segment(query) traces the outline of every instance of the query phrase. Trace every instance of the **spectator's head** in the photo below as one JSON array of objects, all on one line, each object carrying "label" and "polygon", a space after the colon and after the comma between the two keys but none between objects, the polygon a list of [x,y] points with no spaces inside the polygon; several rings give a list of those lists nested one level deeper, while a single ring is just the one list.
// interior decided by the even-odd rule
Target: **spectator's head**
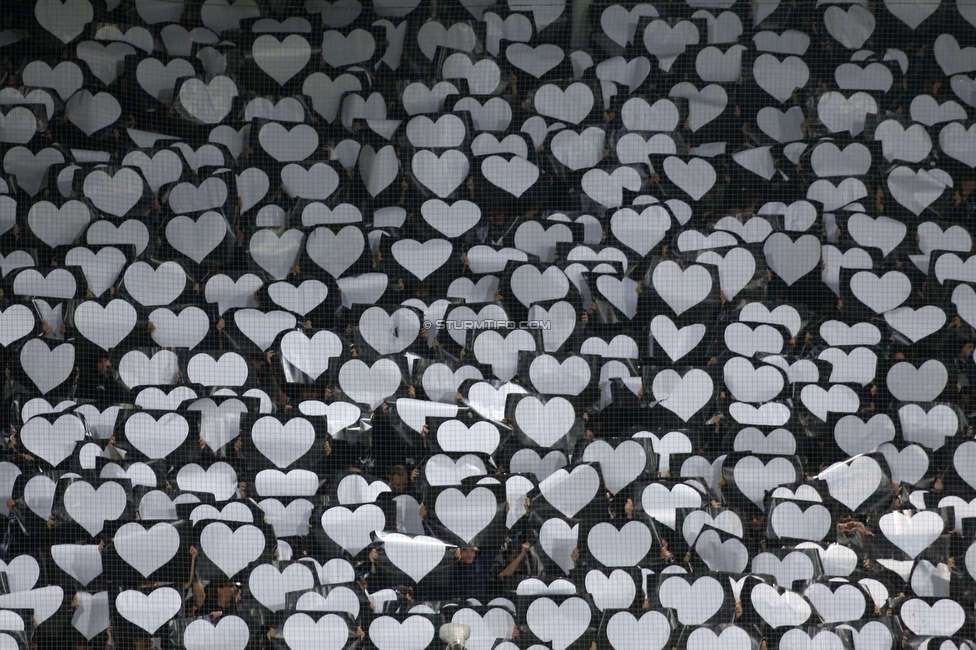
[{"label": "spectator's head", "polygon": [[103,377],[107,377],[112,366],[111,360],[106,357],[102,357],[97,360],[97,371],[99,375]]},{"label": "spectator's head", "polygon": [[475,546],[467,545],[461,548],[460,559],[461,563],[469,565],[473,564],[479,549]]},{"label": "spectator's head", "polygon": [[394,493],[402,493],[406,492],[409,482],[409,471],[402,465],[397,465],[392,468],[389,479],[389,485]]},{"label": "spectator's head", "polygon": [[239,584],[231,580],[221,578],[213,581],[212,584],[216,600],[215,604],[218,609],[229,606],[237,600],[240,588]]},{"label": "spectator's head", "polygon": [[749,526],[752,531],[757,532],[761,531],[765,523],[764,515],[758,514],[753,514],[750,518]]},{"label": "spectator's head", "polygon": [[976,350],[976,342],[970,338],[966,338],[962,341],[959,353],[959,358],[964,361],[967,361],[973,354],[974,350]]}]

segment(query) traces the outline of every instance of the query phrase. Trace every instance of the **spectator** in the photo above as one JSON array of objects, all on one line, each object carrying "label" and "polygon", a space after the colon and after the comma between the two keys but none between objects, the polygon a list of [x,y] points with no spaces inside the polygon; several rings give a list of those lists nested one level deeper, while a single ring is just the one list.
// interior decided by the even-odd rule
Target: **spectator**
[{"label": "spectator", "polygon": [[238,610],[242,595],[239,583],[223,578],[219,578],[210,582],[207,586],[204,600],[200,607],[203,612],[209,611],[211,617],[216,620],[223,616]]},{"label": "spectator", "polygon": [[449,596],[458,600],[464,600],[470,598],[479,598],[485,591],[487,582],[486,577],[485,557],[479,554],[479,547],[469,544],[458,548],[455,552],[456,561],[451,570],[448,588]]},{"label": "spectator", "polygon": [[391,470],[388,481],[394,496],[398,496],[404,494],[413,496],[419,500],[419,498],[414,488],[414,481],[419,474],[419,469],[415,468],[411,473],[404,465],[396,465]]},{"label": "spectator", "polygon": [[77,397],[84,399],[89,399],[100,404],[113,404],[122,400],[124,394],[123,389],[118,380],[118,374],[109,358],[104,356],[99,358],[93,363],[84,363],[76,376],[78,384]]},{"label": "spectator", "polygon": [[495,560],[493,572],[496,594],[513,591],[520,581],[526,578],[539,576],[541,572],[539,560],[532,552],[532,542],[524,541],[519,545],[519,537],[507,539]]}]

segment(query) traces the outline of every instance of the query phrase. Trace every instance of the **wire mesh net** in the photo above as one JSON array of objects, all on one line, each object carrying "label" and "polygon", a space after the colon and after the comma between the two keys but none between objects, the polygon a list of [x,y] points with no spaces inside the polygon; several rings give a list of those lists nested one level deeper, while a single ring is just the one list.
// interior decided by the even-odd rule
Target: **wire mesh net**
[{"label": "wire mesh net", "polygon": [[0,354],[5,373],[0,411],[0,649],[581,650],[976,650],[976,443],[972,439],[976,262],[972,255],[976,136],[968,111],[976,105],[976,1],[664,0],[645,4],[554,0],[235,0],[6,0],[0,11]]}]

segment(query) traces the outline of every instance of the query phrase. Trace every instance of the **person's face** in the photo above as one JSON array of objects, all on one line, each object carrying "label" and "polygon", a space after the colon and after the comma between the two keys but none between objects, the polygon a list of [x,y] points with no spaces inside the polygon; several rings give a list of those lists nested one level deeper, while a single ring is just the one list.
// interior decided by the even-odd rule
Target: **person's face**
[{"label": "person's face", "polygon": [[152,638],[141,638],[134,640],[134,648],[137,650],[151,650],[152,646]]},{"label": "person's face", "polygon": [[403,492],[407,489],[408,480],[407,476],[401,475],[391,477],[390,484],[391,487],[394,492]]},{"label": "person's face", "polygon": [[465,564],[472,564],[476,556],[476,552],[472,549],[463,549],[461,552],[461,561]]},{"label": "person's face", "polygon": [[238,590],[238,586],[235,584],[226,584],[218,587],[218,593],[220,597],[231,599],[235,598],[237,594]]},{"label": "person's face", "polygon": [[974,348],[976,348],[973,343],[966,343],[962,348],[960,355],[965,358],[970,356],[974,353]]},{"label": "person's face", "polygon": [[99,374],[104,375],[106,374],[109,368],[111,368],[112,364],[110,360],[106,358],[98,359],[97,366],[97,370]]}]

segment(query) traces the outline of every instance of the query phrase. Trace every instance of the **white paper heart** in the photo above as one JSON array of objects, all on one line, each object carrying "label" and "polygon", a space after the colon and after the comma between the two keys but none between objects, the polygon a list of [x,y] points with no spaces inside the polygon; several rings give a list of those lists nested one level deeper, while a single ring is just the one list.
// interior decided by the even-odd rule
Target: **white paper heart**
[{"label": "white paper heart", "polygon": [[119,614],[124,618],[150,634],[154,633],[179,611],[182,602],[179,592],[169,587],[162,587],[154,590],[148,595],[136,590],[129,590],[119,593],[115,600],[115,607]]},{"label": "white paper heart", "polygon": [[168,523],[158,523],[146,530],[140,523],[131,522],[120,527],[113,538],[114,545],[121,558],[140,573],[143,577],[147,577],[174,558],[180,547],[180,535],[175,527]]}]

